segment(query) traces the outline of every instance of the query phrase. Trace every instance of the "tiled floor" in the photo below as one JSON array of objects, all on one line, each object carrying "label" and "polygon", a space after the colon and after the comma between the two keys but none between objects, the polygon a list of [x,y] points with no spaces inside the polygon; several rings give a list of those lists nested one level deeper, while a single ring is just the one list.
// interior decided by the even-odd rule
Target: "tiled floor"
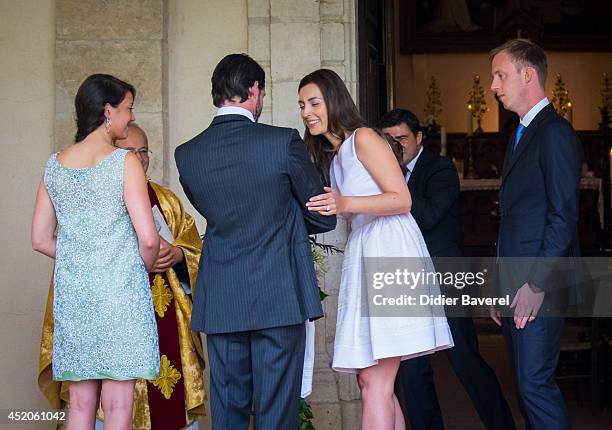
[{"label": "tiled floor", "polygon": [[[444,353],[434,354],[433,363],[437,390],[444,418],[445,426],[448,430],[475,430],[486,429],[480,422],[468,396],[454,374]],[[497,334],[495,330],[488,327],[479,337],[481,353],[485,359],[494,369],[505,391],[506,398],[510,404],[518,429],[524,429],[523,423],[516,399],[512,374],[507,361],[504,343],[501,333]],[[609,400],[604,411],[594,416],[590,411],[588,397],[582,407],[577,406],[575,399],[575,390],[570,386],[564,393],[572,422],[574,430],[612,429],[612,401]]]}]

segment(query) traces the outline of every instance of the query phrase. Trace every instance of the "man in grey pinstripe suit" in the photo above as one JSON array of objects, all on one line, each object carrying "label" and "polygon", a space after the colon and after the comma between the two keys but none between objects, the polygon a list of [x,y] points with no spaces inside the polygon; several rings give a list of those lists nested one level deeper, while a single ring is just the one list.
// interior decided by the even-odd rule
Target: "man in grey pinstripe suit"
[{"label": "man in grey pinstripe suit", "polygon": [[176,149],[175,156],[182,186],[191,203],[208,221],[194,300],[192,329],[206,333],[211,377],[211,416],[214,429],[247,429],[252,405],[255,411],[255,425],[258,430],[296,429],[305,342],[304,321],[323,316],[307,234],[326,232],[335,228],[336,217],[308,211],[305,205],[309,198],[324,192],[318,175],[296,130],[265,125],[256,122],[261,112],[265,93],[265,73],[257,63],[245,54],[230,54],[215,67],[212,78],[213,103],[220,109],[210,126],[200,134]]}]

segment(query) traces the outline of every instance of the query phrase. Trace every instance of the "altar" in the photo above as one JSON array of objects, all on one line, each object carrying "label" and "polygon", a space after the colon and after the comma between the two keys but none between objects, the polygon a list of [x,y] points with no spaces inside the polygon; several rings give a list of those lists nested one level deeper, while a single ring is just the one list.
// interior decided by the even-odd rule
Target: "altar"
[{"label": "altar", "polygon": [[[501,178],[492,178],[488,179],[460,179],[464,246],[468,255],[494,255],[500,219],[499,212],[499,190],[502,182]],[[604,228],[604,215],[602,178],[582,177],[580,183],[579,235],[581,246],[590,248],[597,247],[600,235]]]}]

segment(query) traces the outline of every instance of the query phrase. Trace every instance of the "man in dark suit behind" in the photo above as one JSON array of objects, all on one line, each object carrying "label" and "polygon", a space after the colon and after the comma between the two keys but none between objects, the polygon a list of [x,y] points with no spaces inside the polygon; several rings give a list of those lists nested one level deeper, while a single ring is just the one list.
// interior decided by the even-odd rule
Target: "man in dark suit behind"
[{"label": "man in dark suit behind", "polygon": [[335,229],[336,219],[306,209],[305,204],[311,197],[325,192],[297,130],[263,125],[256,122],[261,112],[265,93],[265,75],[263,69],[246,54],[233,54],[225,57],[215,68],[212,78],[213,103],[220,109],[210,126],[200,134],[176,149],[175,156],[182,186],[191,203],[208,221],[194,301],[192,329],[206,333],[211,377],[211,414],[213,429],[248,429],[250,410],[254,404],[256,429],[296,429],[305,344],[305,321],[322,317],[322,311],[307,233],[320,233]]},{"label": "man in dark suit behind", "polygon": [[[412,198],[412,214],[420,228],[431,257],[461,257],[463,247],[461,230],[459,178],[454,164],[448,159],[439,156],[422,145],[423,136],[417,118],[412,112],[402,109],[396,109],[383,115],[378,126],[399,144],[402,150],[402,163],[406,171],[406,179]],[[489,429],[515,429],[511,412],[503,396],[495,374],[480,355],[476,331],[471,317],[449,316],[447,320],[456,346],[446,351],[453,369],[468,393],[484,425]],[[413,430],[444,429],[443,420],[433,380],[433,373],[428,355],[401,362],[399,374],[405,397],[408,419]],[[439,271],[446,271],[442,268],[435,267]]]},{"label": "man in dark suit behind", "polygon": [[[502,318],[498,310],[492,309],[491,316],[502,328],[516,376],[519,398],[527,429],[569,429],[570,425],[563,397],[555,381],[555,372],[559,357],[564,308],[569,303],[578,303],[578,292],[571,273],[559,277],[560,269],[566,269],[579,254],[577,228],[580,173],[583,153],[581,144],[571,125],[557,113],[546,97],[544,89],[547,72],[547,60],[544,51],[530,40],[516,39],[507,42],[489,53],[492,63],[492,90],[507,109],[519,114],[520,124],[506,151],[500,195],[501,219],[497,247],[501,294],[510,294],[513,299],[511,312]],[[509,257],[520,257],[526,261],[515,265]]]}]

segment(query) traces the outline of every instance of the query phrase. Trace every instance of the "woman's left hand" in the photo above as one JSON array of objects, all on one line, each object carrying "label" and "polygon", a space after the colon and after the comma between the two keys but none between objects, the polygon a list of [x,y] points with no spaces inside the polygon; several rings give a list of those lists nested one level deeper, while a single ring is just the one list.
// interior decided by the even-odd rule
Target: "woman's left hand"
[{"label": "woman's left hand", "polygon": [[345,197],[344,197],[336,191],[329,187],[324,187],[325,193],[311,197],[306,204],[308,210],[320,212],[322,215],[329,216],[344,212],[345,210]]}]

